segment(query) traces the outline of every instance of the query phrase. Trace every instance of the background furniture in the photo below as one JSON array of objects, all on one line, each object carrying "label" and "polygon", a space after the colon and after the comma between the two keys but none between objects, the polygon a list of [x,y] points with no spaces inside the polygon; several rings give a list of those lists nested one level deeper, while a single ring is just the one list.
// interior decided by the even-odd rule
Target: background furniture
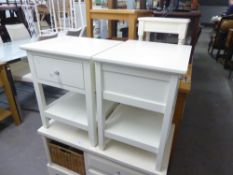
[{"label": "background furniture", "polygon": [[[93,20],[96,19],[101,19],[121,21],[127,21],[129,26],[128,33],[128,39],[136,39],[136,30],[137,18],[143,16],[150,16],[152,15],[151,11],[143,10],[139,10],[119,9],[92,9],[92,0],[86,0],[87,26],[87,36],[89,37],[93,37]],[[108,37],[111,38],[117,37],[116,36],[114,33],[115,29],[112,28],[112,24],[110,21],[109,28],[109,33]]]},{"label": "background furniture", "polygon": [[[22,59],[24,60],[19,60],[16,62],[9,64],[9,66],[11,70],[12,75],[14,79],[14,80],[26,82],[32,82],[30,70],[29,65],[26,58]],[[31,39],[31,37],[28,31],[23,23],[19,23],[21,24],[17,24],[5,25],[8,33],[12,42],[20,40],[27,40]]]},{"label": "background furniture", "polygon": [[200,34],[201,33],[200,22],[201,13],[199,11],[181,12],[175,12],[177,11],[172,12],[168,12],[166,13],[154,11],[153,13],[154,17],[164,17],[181,18],[189,18],[191,21],[189,25],[188,31],[188,35],[187,37],[191,36],[191,42],[190,42],[192,46],[192,53],[190,59],[190,63],[192,63],[192,58],[195,48],[197,42]]},{"label": "background furniture", "polygon": [[228,78],[231,79],[232,74],[233,70],[233,62],[232,58],[233,54],[233,29],[229,29],[228,34],[226,40],[225,46],[224,57],[225,61],[224,62],[224,68],[229,70],[229,74]]},{"label": "background furniture", "polygon": [[214,29],[210,37],[209,48],[208,46],[208,51],[212,56],[213,54],[213,52],[216,48],[217,52],[217,53],[215,57],[216,61],[219,57],[222,50],[223,52],[225,48],[225,46],[228,30],[231,28],[233,28],[233,15],[229,15],[231,16],[226,16],[222,17],[220,22],[217,23],[214,27]]},{"label": "background furniture", "polygon": [[18,107],[17,108],[17,103],[14,94],[13,89],[10,83],[9,79],[9,75],[7,70],[7,66],[3,63],[0,63],[0,87],[4,89],[3,90],[7,98],[8,103],[9,107],[9,109],[6,109],[0,108],[0,121],[2,121],[7,118],[11,116],[13,119],[15,124],[18,125],[21,123],[21,118]]},{"label": "background furniture", "polygon": [[32,38],[31,37],[27,29],[23,23],[19,23],[17,24],[5,25],[5,26],[10,37],[11,41],[15,41],[19,40],[26,39]]}]

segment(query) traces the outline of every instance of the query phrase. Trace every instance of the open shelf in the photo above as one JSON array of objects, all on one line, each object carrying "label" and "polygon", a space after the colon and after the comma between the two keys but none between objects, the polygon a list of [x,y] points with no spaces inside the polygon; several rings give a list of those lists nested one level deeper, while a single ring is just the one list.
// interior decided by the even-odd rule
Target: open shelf
[{"label": "open shelf", "polygon": [[[77,127],[81,129],[88,130],[88,123],[86,107],[86,103],[85,96],[81,94],[69,92],[64,95],[50,104],[45,111],[45,113],[46,117],[62,122],[68,125],[73,125],[71,126]],[[117,104],[112,102],[106,101],[104,101],[104,110],[106,117],[111,112],[116,105]]]},{"label": "open shelf", "polygon": [[148,174],[159,175],[165,175],[167,172],[168,165],[170,154],[173,136],[174,130],[174,125],[171,129],[168,140],[166,145],[165,156],[164,155],[162,170],[158,171],[155,170],[156,162],[156,155],[144,150],[122,143],[117,141],[111,140],[106,144],[105,150],[101,150],[97,147],[92,147],[89,142],[88,133],[82,130],[57,122],[53,121],[50,127],[48,128],[41,127],[38,131],[39,133],[47,138],[60,142],[81,150],[98,155],[104,158],[109,159],[116,162],[120,164],[125,164],[135,169],[135,170],[142,171]]},{"label": "open shelf", "polygon": [[163,119],[163,115],[161,114],[133,107],[120,104],[114,111],[106,121],[105,126],[105,136],[112,139],[146,150],[155,153],[157,153],[159,145],[161,129]]}]

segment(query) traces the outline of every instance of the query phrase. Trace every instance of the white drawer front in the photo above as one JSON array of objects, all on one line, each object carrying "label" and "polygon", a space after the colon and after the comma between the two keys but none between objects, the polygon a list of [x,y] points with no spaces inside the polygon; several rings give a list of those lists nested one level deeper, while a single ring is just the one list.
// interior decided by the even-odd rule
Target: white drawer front
[{"label": "white drawer front", "polygon": [[34,61],[37,77],[38,79],[51,82],[56,83],[59,87],[65,85],[79,88],[80,89],[84,89],[84,79],[83,66],[81,62],[73,62],[44,57],[36,56],[34,57]]},{"label": "white drawer front", "polygon": [[143,72],[139,70],[135,69],[109,66],[104,65],[103,70],[103,94],[105,99],[116,101],[125,104],[132,105],[137,107],[141,107],[147,109],[153,109],[157,112],[163,113],[165,109],[167,101],[169,90],[170,76],[161,73],[151,72]]},{"label": "white drawer front", "polygon": [[59,171],[54,168],[50,167],[48,167],[49,175],[71,175],[63,172],[61,172]]},{"label": "white drawer front", "polygon": [[140,173],[122,166],[108,160],[106,160],[102,158],[88,154],[86,154],[85,157],[86,161],[86,165],[88,174],[86,175],[145,175],[147,174]]}]

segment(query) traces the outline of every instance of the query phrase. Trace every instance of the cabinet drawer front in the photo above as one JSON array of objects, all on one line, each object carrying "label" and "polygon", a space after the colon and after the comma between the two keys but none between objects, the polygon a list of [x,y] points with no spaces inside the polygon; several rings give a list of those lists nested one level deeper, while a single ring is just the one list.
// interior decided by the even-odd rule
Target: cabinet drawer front
[{"label": "cabinet drawer front", "polygon": [[63,172],[61,172],[59,171],[54,168],[50,167],[48,167],[49,175],[71,175]]},{"label": "cabinet drawer front", "polygon": [[125,104],[132,105],[138,107],[142,107],[149,110],[153,109],[157,112],[163,113],[165,109],[167,101],[169,90],[170,80],[170,76],[162,73],[158,73],[154,72],[144,71],[136,69],[113,66],[103,65],[103,94],[105,99],[116,101]]},{"label": "cabinet drawer front", "polygon": [[88,171],[88,175],[145,175],[147,174],[140,173],[115,163],[93,155],[87,154],[85,156],[87,169]]},{"label": "cabinet drawer front", "polygon": [[84,89],[84,81],[83,64],[80,62],[73,62],[44,57],[38,56],[34,56],[34,61],[37,77],[40,80],[52,82],[57,84],[59,87],[65,85],[79,88],[80,89]]},{"label": "cabinet drawer front", "polygon": [[104,173],[94,169],[90,169],[87,171],[87,175],[108,175]]}]

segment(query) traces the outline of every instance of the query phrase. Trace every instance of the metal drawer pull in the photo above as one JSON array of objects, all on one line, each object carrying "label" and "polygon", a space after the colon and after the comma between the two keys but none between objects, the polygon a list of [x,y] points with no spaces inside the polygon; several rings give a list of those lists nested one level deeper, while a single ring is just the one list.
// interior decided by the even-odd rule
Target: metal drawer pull
[{"label": "metal drawer pull", "polygon": [[120,174],[122,173],[118,172],[113,175],[122,175]]}]

